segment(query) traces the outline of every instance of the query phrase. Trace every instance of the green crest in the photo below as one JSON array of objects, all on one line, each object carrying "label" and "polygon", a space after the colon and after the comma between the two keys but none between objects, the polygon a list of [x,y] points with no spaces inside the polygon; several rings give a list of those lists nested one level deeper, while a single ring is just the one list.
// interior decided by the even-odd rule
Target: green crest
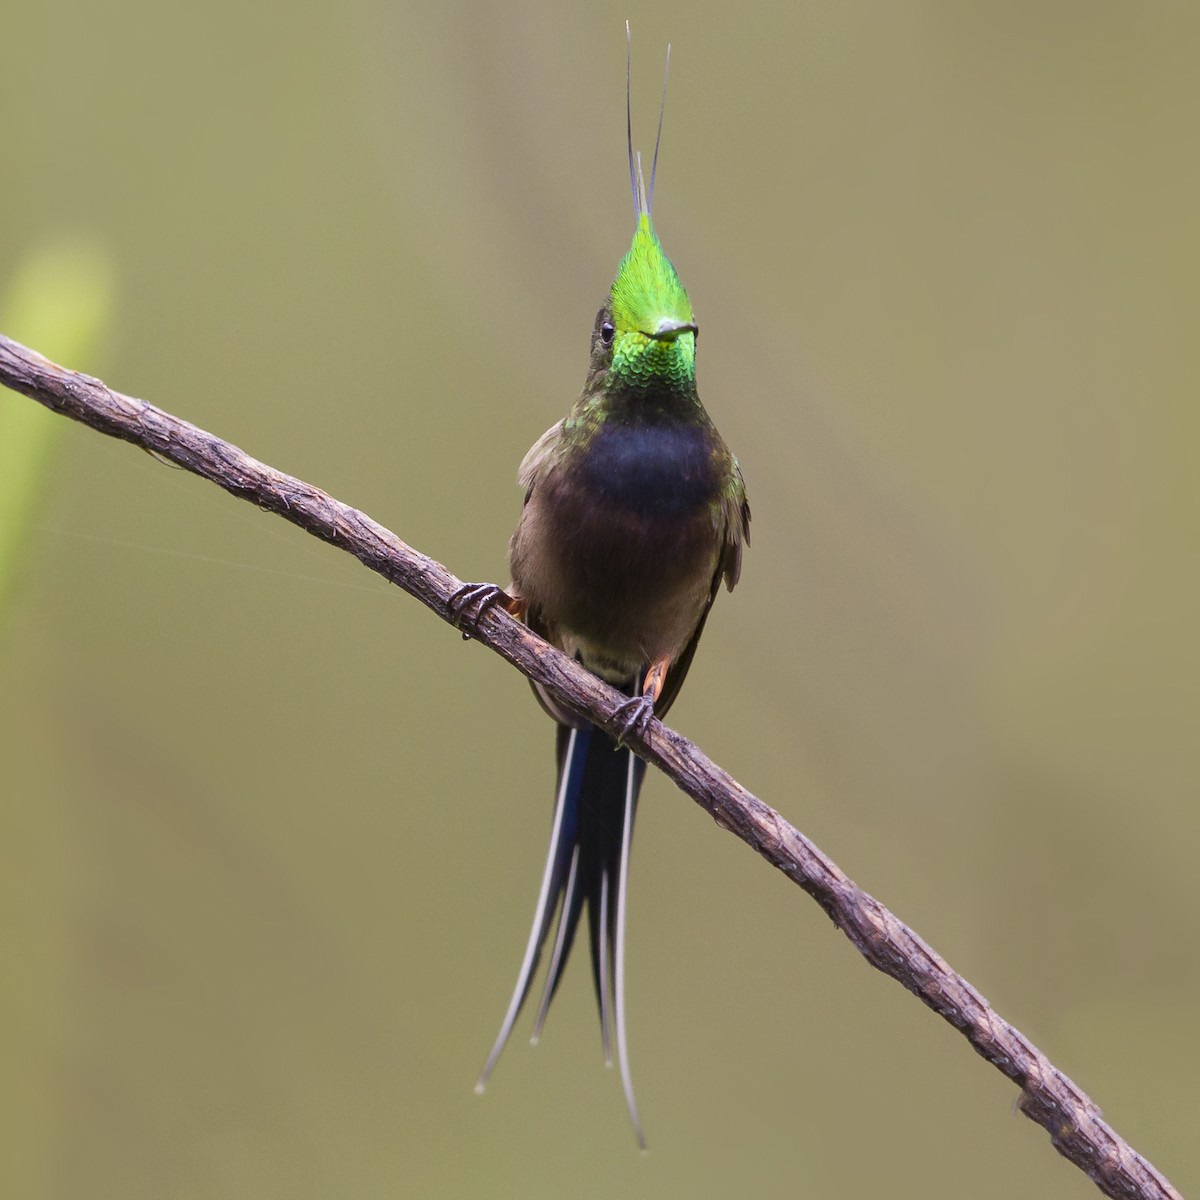
[{"label": "green crest", "polygon": [[648,212],[642,210],[630,248],[621,263],[611,289],[609,309],[616,330],[611,371],[615,381],[645,386],[657,381],[678,390],[694,385],[695,343],[695,321],[691,302],[674,268],[661,247]]},{"label": "green crest", "polygon": [[611,289],[610,311],[618,333],[639,332],[652,337],[670,327],[693,324],[694,316],[690,300],[672,264],[665,254],[655,232],[648,212],[642,212],[630,247],[620,265]]}]

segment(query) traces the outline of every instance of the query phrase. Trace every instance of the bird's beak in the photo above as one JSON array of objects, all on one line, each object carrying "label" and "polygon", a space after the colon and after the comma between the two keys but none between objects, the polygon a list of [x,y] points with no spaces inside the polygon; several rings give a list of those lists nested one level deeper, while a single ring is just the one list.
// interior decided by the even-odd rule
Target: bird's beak
[{"label": "bird's beak", "polygon": [[675,340],[680,334],[689,332],[698,336],[698,327],[691,323],[682,323],[663,318],[659,323],[656,330],[650,333],[650,337],[656,340],[671,341]]}]

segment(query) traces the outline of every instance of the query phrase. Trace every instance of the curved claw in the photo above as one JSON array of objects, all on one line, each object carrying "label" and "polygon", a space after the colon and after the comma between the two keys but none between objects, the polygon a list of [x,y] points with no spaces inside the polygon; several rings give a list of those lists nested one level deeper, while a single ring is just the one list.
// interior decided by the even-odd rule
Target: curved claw
[{"label": "curved claw", "polygon": [[654,717],[654,701],[651,696],[643,694],[632,698],[620,706],[616,713],[617,727],[616,745],[621,746],[629,735],[635,732],[643,737],[647,736],[651,719]]},{"label": "curved claw", "polygon": [[467,583],[454,592],[446,603],[446,609],[451,621],[462,633],[463,640],[469,640],[483,615],[498,602],[510,608],[514,601],[505,591],[496,585],[488,583]]}]

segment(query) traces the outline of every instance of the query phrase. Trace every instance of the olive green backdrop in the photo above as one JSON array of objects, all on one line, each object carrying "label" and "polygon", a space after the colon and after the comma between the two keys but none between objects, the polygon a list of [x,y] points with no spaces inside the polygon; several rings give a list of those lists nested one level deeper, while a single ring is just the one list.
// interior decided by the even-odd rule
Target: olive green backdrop
[{"label": "olive green backdrop", "polygon": [[[633,228],[624,161],[624,17],[633,19],[635,136],[652,143],[664,43],[675,44],[655,216],[700,316],[701,395],[743,463],[756,516],[741,588],[720,600],[674,721],[924,935],[1080,1084],[1185,1193],[1200,1186],[1200,916],[1196,328],[1200,10],[1188,5],[876,3],[590,5],[74,3],[19,6],[4,17],[0,293],[42,245],[77,238],[110,265],[111,316],[85,367],[363,508],[463,577],[503,579],[522,452],[568,406],[582,381],[591,321]],[[1013,1107],[1017,1092],[909,995],[866,966],[814,905],[657,776],[648,780],[634,858],[629,959],[630,1050],[651,1152],[636,1153],[614,1074],[603,1070],[587,966],[576,962],[537,1050],[519,1032],[482,1099],[471,1088],[507,1001],[534,902],[549,822],[553,732],[515,673],[335,551],[131,448],[64,424],[20,533],[22,552],[0,616],[0,911],[3,915],[4,1194],[37,1197],[1092,1196],[1092,1188]]]}]

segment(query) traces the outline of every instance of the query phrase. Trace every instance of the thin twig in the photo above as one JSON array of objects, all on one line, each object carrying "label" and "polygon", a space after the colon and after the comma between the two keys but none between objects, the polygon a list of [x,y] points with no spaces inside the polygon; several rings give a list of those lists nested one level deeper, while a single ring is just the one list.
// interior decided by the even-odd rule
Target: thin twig
[{"label": "thin twig", "polygon": [[[1101,1119],[1099,1108],[1030,1041],[993,1011],[986,1000],[929,946],[878,901],[858,887],[820,849],[679,734],[653,719],[645,733],[625,737],[634,751],[659,768],[724,827],[732,831],[813,897],[871,965],[891,976],[962,1033],[978,1053],[1021,1088],[1020,1109],[1049,1132],[1055,1148],[1090,1177],[1104,1194],[1122,1200],[1182,1200],[1179,1193]],[[96,430],[145,448],[343,549],[448,620],[447,602],[463,584],[440,564],[412,549],[387,529],[319,489],[253,459],[238,448],[146,402],[114,392],[99,380],[64,369],[0,334],[0,382]],[[617,711],[626,698],[553,648],[496,605],[471,626],[473,634],[570,709],[612,733],[617,731]]]}]

